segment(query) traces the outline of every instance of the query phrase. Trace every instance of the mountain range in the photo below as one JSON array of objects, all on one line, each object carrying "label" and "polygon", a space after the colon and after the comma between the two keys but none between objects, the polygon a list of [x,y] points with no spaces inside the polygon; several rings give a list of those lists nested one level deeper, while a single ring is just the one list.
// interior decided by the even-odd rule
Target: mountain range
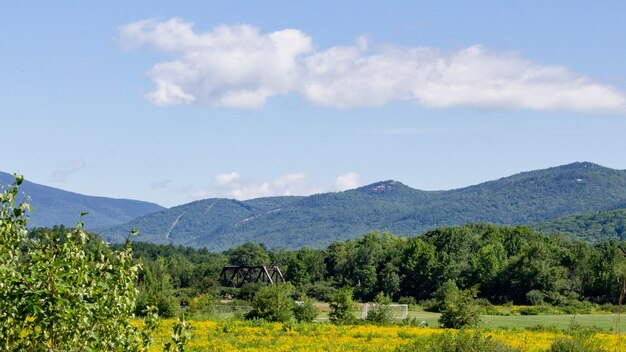
[{"label": "mountain range", "polygon": [[[325,247],[332,242],[355,238],[369,231],[389,231],[398,235],[413,236],[441,226],[460,225],[473,222],[487,222],[504,225],[527,225],[547,233],[560,233],[592,243],[605,238],[626,239],[626,170],[615,170],[585,161],[546,169],[526,172],[472,186],[447,191],[425,191],[412,188],[393,180],[379,182],[352,190],[304,196],[279,196],[240,201],[232,199],[216,198],[201,200],[167,209],[153,203],[134,200],[87,196],[33,183],[25,180],[19,190],[31,197],[32,212],[30,216],[30,226],[74,225],[82,212],[90,213],[84,220],[87,229],[95,231],[108,241],[120,242],[128,238],[132,228],[140,231],[133,241],[204,247],[216,251],[228,249],[249,241],[264,244],[271,248]],[[13,176],[0,172],[0,186],[13,183]]]},{"label": "mountain range", "polygon": [[426,191],[414,189],[397,181],[389,180],[342,192],[326,193],[302,197],[270,197],[243,201],[219,198],[201,200],[138,217],[124,224],[100,229],[99,234],[109,241],[124,241],[132,227],[140,231],[134,240],[156,243],[205,247],[217,251],[228,249],[249,241],[263,243],[270,248],[323,247],[334,241],[350,239],[371,231],[389,231],[397,235],[412,236],[440,226],[459,225],[474,222],[486,222],[505,225],[532,224],[573,214],[626,208],[626,170],[615,170],[587,162],[581,162],[546,169],[526,172],[464,188],[444,191]]},{"label": "mountain range", "polygon": [[[94,229],[122,224],[141,216],[163,210],[162,206],[152,203],[142,201],[123,199],[116,199],[104,197],[88,196],[62,190],[38,184],[25,180],[20,187],[20,193],[31,198],[29,202],[32,208],[29,218],[29,227],[50,227],[56,225],[74,226],[78,221],[84,221],[86,229]],[[0,171],[0,185],[7,186],[15,181],[14,176]],[[81,220],[80,214],[84,212],[90,213]]]}]

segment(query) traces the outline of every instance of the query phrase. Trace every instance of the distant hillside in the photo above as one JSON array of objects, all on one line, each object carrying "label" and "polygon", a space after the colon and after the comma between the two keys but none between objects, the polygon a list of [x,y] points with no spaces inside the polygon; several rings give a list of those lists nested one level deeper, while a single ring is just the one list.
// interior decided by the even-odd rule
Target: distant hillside
[{"label": "distant hillside", "polygon": [[[30,203],[33,209],[29,223],[30,227],[60,225],[73,226],[78,222],[80,213],[89,212],[88,216],[83,219],[87,229],[94,229],[100,227],[108,227],[124,223],[141,216],[164,209],[164,208],[154,203],[132,200],[107,198],[103,197],[87,196],[33,183],[25,180],[20,188],[20,192],[25,194],[31,198]],[[0,171],[0,185],[5,186],[14,182],[14,176]]]},{"label": "distant hillside", "polygon": [[110,240],[123,241],[131,227],[139,228],[140,234],[135,240],[157,243],[171,243],[222,250],[236,246],[246,241],[263,243],[270,247],[296,248],[306,246],[321,248],[334,241],[354,238],[372,230],[389,231],[401,235],[416,235],[439,226],[460,225],[472,222],[487,222],[506,225],[527,224],[572,214],[593,211],[614,209],[626,203],[626,171],[611,169],[585,162],[523,173],[469,187],[447,191],[420,191],[395,181],[386,181],[343,192],[319,194],[306,197],[274,197],[240,202],[226,199],[208,199],[165,210],[136,219],[128,223],[101,231],[102,235]]},{"label": "distant hillside", "polygon": [[590,243],[594,243],[609,239],[614,239],[620,241],[626,240],[626,208],[604,211],[597,211],[581,214],[570,215],[546,221],[533,224],[531,227],[545,233],[560,233],[572,238],[584,240]]}]

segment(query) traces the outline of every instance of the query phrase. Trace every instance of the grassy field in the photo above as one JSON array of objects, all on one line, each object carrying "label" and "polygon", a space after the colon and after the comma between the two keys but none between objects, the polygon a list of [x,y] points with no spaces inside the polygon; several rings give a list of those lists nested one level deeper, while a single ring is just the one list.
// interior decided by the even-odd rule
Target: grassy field
[{"label": "grassy field", "polygon": [[[490,329],[496,329],[503,328],[507,329],[530,328],[539,326],[566,329],[579,326],[584,327],[592,327],[608,331],[617,331],[618,326],[620,332],[626,332],[626,316],[619,316],[616,314],[583,314],[579,315],[513,315],[509,316],[487,315],[482,315],[482,327]],[[418,320],[427,322],[429,326],[436,327],[440,314],[418,310],[413,310],[409,312],[409,318],[414,318]]]},{"label": "grassy field", "polygon": [[[573,327],[591,327],[609,331],[614,331],[626,332],[626,316],[621,317],[616,314],[590,314],[568,315],[564,314],[562,315],[483,315],[481,327],[489,329],[519,329],[532,328],[540,326],[550,328],[567,329]],[[424,321],[431,327],[437,327],[440,314],[421,310],[410,309],[409,312],[409,317],[420,322]],[[239,307],[229,307],[220,310],[218,319],[224,319],[233,317],[237,311],[241,315],[249,311],[250,307],[241,306]],[[328,316],[329,308],[327,304],[319,304],[320,312],[317,321],[322,322],[328,321]],[[354,317],[359,317],[361,313],[355,310]]]},{"label": "grassy field", "polygon": [[[539,326],[548,327],[555,327],[561,329],[566,329],[577,326],[588,327],[592,327],[604,330],[626,332],[626,315],[621,317],[616,314],[602,313],[604,314],[580,314],[574,315],[570,314],[552,315],[521,315],[517,314],[507,315],[483,315],[481,327],[491,329],[506,328],[504,329],[531,328]],[[432,327],[437,327],[440,314],[417,309],[409,309],[409,318],[425,322]],[[222,306],[218,311],[218,319],[223,319],[230,318],[238,314],[242,316],[252,308],[248,306]],[[320,309],[320,314],[317,319],[318,323],[328,321],[328,314],[330,309],[326,303],[320,303],[315,305]],[[360,317],[361,313],[359,310],[354,312],[355,317]],[[619,325],[616,323],[620,321]]]}]

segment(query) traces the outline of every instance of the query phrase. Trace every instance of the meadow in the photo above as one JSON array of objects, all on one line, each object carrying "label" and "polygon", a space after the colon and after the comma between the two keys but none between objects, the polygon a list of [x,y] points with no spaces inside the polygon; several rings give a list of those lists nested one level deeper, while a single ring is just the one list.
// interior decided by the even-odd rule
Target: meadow
[{"label": "meadow", "polygon": [[[271,323],[259,321],[224,320],[222,321],[191,321],[191,339],[186,347],[188,351],[360,351],[404,351],[415,339],[426,339],[443,334],[458,334],[458,330],[453,330],[437,328],[394,325],[390,326],[360,325],[335,325],[327,323],[313,323],[293,324]],[[556,339],[570,339],[582,342],[588,350],[601,351],[621,351],[626,349],[626,340],[622,335],[605,332],[596,332],[580,330],[547,331],[487,329],[468,330],[522,351],[548,351]],[[162,344],[170,340],[172,320],[163,320],[157,332],[151,351],[160,351]]]},{"label": "meadow", "polygon": [[[487,329],[535,329],[539,328],[552,329],[567,329],[579,327],[605,331],[610,332],[626,332],[626,316],[606,313],[607,314],[562,314],[540,315],[482,315],[480,327]],[[440,316],[440,313],[429,312],[421,310],[409,310],[409,317],[419,321],[425,321],[429,326],[434,327],[438,326],[437,322]]]}]

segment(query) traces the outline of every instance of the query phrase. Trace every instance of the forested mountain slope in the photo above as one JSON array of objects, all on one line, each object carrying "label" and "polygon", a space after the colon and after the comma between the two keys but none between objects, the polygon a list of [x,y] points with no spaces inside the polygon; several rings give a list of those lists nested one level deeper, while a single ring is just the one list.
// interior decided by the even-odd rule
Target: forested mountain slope
[{"label": "forested mountain slope", "polygon": [[597,243],[609,239],[614,239],[620,241],[626,240],[626,208],[612,210],[596,211],[587,213],[570,215],[538,223],[532,224],[531,227],[545,233],[561,233],[571,238],[583,240],[589,243]]},{"label": "forested mountain slope", "polygon": [[[20,187],[20,192],[25,194],[31,198],[29,202],[33,209],[30,215],[29,226],[34,227],[50,227],[56,225],[74,226],[80,220],[80,214],[84,212],[90,213],[81,221],[84,221],[87,229],[93,229],[99,227],[112,226],[124,223],[141,216],[164,209],[164,208],[156,204],[142,201],[91,196],[88,196],[38,184],[25,180]],[[0,185],[5,186],[16,181],[12,175],[0,171]]]},{"label": "forested mountain slope", "polygon": [[527,224],[583,212],[615,209],[626,204],[626,171],[607,168],[591,163],[583,162],[523,173],[469,187],[446,191],[424,191],[413,189],[397,181],[384,181],[344,192],[319,194],[306,197],[274,197],[245,201],[221,199],[206,199],[144,216],[123,225],[101,230],[100,234],[108,240],[123,241],[132,227],[141,231],[136,240],[157,243],[172,243],[221,250],[237,246],[247,241],[263,243],[269,247],[299,248],[305,246],[320,248],[334,241],[355,238],[369,231],[378,230],[406,236],[417,235],[440,226],[460,225],[473,222],[487,222],[506,225]]}]

